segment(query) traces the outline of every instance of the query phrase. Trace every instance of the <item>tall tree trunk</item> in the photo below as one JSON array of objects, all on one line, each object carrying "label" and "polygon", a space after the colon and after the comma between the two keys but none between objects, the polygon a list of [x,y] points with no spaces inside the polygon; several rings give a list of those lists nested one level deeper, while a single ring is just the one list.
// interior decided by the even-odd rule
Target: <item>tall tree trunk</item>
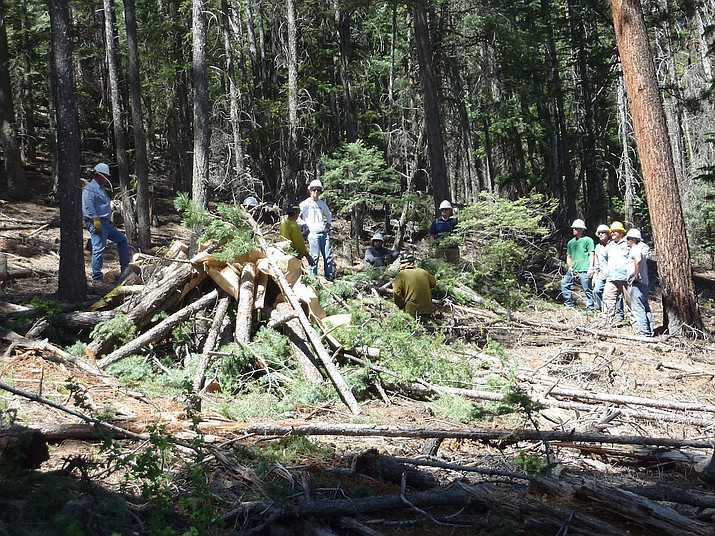
[{"label": "tall tree trunk", "polygon": [[580,1],[573,5],[573,0],[568,0],[568,14],[570,26],[572,47],[575,54],[575,67],[578,80],[576,92],[579,107],[581,138],[581,163],[585,184],[585,191],[584,214],[587,222],[595,226],[606,217],[603,190],[603,177],[597,163],[594,109],[595,97],[588,61],[588,38],[584,24],[584,18],[583,7]]},{"label": "tall tree trunk", "polygon": [[24,133],[21,148],[23,158],[26,163],[33,163],[36,159],[37,136],[36,132],[34,116],[35,107],[32,78],[32,68],[30,55],[31,49],[29,34],[29,25],[26,0],[22,0],[21,5],[21,35],[23,54],[23,71],[21,93],[21,100],[23,109],[24,123]]},{"label": "tall tree trunk", "polygon": [[124,12],[127,41],[129,86],[135,149],[135,171],[137,183],[137,197],[136,208],[138,232],[138,247],[146,252],[151,246],[151,223],[149,213],[150,198],[148,157],[143,118],[143,112],[141,96],[141,87],[137,33],[137,26],[135,12],[135,0],[124,0]]},{"label": "tall tree trunk", "polygon": [[[210,112],[208,88],[208,62],[206,54],[206,15],[204,11],[207,7],[207,0],[193,0],[192,8],[193,62],[194,102],[194,145],[192,191],[192,198],[197,207],[204,208],[207,204],[207,193],[209,173]],[[190,251],[192,255],[196,253],[198,246],[198,239],[202,231],[201,227],[193,227],[191,236]]]},{"label": "tall tree trunk", "polygon": [[49,7],[52,38],[52,58],[51,69],[53,96],[57,118],[57,152],[56,156],[59,181],[58,191],[60,210],[60,249],[58,297],[62,299],[76,301],[84,299],[87,289],[84,261],[80,169],[80,144],[79,129],[76,108],[72,52],[72,38],[67,0],[49,0]]},{"label": "tall tree trunk", "polygon": [[424,0],[417,0],[412,6],[413,10],[415,37],[419,66],[419,70],[423,93],[424,113],[424,118],[427,136],[427,144],[429,156],[435,207],[436,210],[443,199],[451,200],[444,148],[441,116],[432,59],[433,53]]},{"label": "tall tree trunk", "polygon": [[286,42],[286,60],[288,76],[288,126],[285,143],[285,164],[279,194],[288,198],[294,197],[298,189],[297,176],[299,164],[298,149],[298,81],[297,32],[295,4],[295,0],[286,0]]},{"label": "tall tree trunk", "polygon": [[637,183],[631,155],[631,140],[633,135],[632,126],[626,100],[625,87],[622,77],[619,77],[617,83],[617,96],[619,124],[619,138],[621,145],[621,156],[619,161],[618,174],[619,181],[623,186],[623,197],[625,208],[624,217],[626,222],[632,223],[634,218],[634,211],[635,191]]},{"label": "tall tree trunk", "polygon": [[124,126],[123,108],[120,90],[113,18],[113,0],[103,0],[104,10],[104,27],[106,55],[111,103],[112,120],[119,180],[122,206],[122,211],[126,233],[130,243],[136,241],[137,235],[136,218],[132,196],[127,153],[126,130]]},{"label": "tall tree trunk", "polygon": [[[239,100],[240,96],[236,81],[233,50],[231,37],[235,32],[231,30],[233,18],[232,7],[229,5],[228,0],[222,0],[222,15],[224,44],[226,57],[226,74],[229,90],[229,119],[233,142],[233,174],[235,178],[239,178],[244,174],[243,153],[243,144],[241,139],[239,113],[240,105]],[[230,155],[229,156],[229,162],[231,162]]]},{"label": "tall tree trunk", "polygon": [[664,323],[672,335],[687,332],[691,334],[701,334],[703,329],[693,278],[682,208],[679,195],[665,118],[640,0],[610,0],[615,30],[643,173],[643,177],[659,261],[659,273],[661,277]]},{"label": "tall tree trunk", "polygon": [[6,13],[3,0],[0,0],[0,142],[2,146],[5,171],[9,196],[15,199],[27,199],[31,196],[26,183],[20,148],[18,144],[12,91],[9,68],[9,58],[6,25]]},{"label": "tall tree trunk", "polygon": [[339,54],[339,78],[342,89],[344,121],[345,141],[351,143],[357,141],[357,111],[353,97],[352,82],[349,68],[350,60],[351,38],[351,31],[352,19],[350,11],[343,8],[338,0],[333,0],[333,10]]}]

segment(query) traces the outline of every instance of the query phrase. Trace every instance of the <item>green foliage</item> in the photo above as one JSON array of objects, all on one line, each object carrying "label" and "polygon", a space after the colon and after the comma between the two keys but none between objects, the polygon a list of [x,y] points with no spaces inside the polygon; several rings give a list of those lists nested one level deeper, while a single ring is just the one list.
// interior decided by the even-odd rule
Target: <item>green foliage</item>
[{"label": "green foliage", "polygon": [[111,374],[119,377],[125,382],[132,384],[144,381],[152,377],[153,368],[149,360],[145,356],[131,355],[108,366],[106,370]]},{"label": "green foliage", "polygon": [[509,311],[522,305],[530,294],[529,286],[524,284],[523,275],[532,258],[541,249],[540,238],[547,234],[548,229],[543,223],[554,208],[554,203],[537,194],[511,201],[491,194],[482,193],[479,201],[464,208],[459,215],[458,232],[468,244],[472,260],[469,269],[458,275],[457,280],[495,300]]},{"label": "green foliage", "polygon": [[218,259],[227,262],[232,262],[238,257],[257,249],[257,243],[246,212],[242,207],[235,205],[221,204],[217,206],[215,214],[207,210],[196,206],[194,202],[189,199],[187,193],[179,193],[175,201],[175,206],[182,215],[182,223],[188,227],[199,227],[203,229],[199,240],[203,242],[209,241],[217,244],[217,249],[211,254]]},{"label": "green foliage", "polygon": [[87,344],[83,342],[78,340],[73,344],[65,349],[68,353],[74,356],[78,356],[80,357],[84,355],[84,352],[87,346]]},{"label": "green foliage", "polygon": [[[322,178],[326,187],[325,196],[327,201],[336,208],[337,214],[345,216],[349,215],[354,223],[361,220],[362,216],[370,209],[381,206],[390,205],[399,197],[400,185],[396,172],[386,164],[383,152],[374,147],[367,147],[362,140],[351,143],[346,143],[334,152],[333,156],[325,156],[320,160],[324,170]],[[355,231],[361,232],[362,228]]]},{"label": "green foliage", "polygon": [[90,334],[91,339],[104,338],[111,338],[119,346],[129,343],[136,337],[136,326],[125,314],[118,314],[110,319],[97,324]]},{"label": "green foliage", "polygon": [[40,316],[50,316],[54,314],[58,314],[62,312],[62,310],[55,300],[48,299],[38,295],[33,297],[30,301],[29,304],[38,312]]},{"label": "green foliage", "polygon": [[692,199],[698,199],[698,203],[692,203],[684,209],[684,215],[688,232],[689,243],[694,256],[708,259],[711,268],[715,270],[715,180],[709,173],[693,181],[693,188]]},{"label": "green foliage", "polygon": [[353,316],[350,325],[336,328],[332,333],[346,349],[365,346],[381,349],[379,364],[399,373],[406,381],[421,379],[444,385],[455,385],[470,379],[468,362],[464,358],[444,355],[444,341],[440,333],[429,334],[421,324],[389,302],[381,302],[381,306],[388,308],[385,318],[373,318],[364,306],[369,300],[363,302],[351,304],[349,313]]},{"label": "green foliage", "polygon": [[547,459],[543,454],[537,453],[528,453],[521,451],[513,458],[513,463],[525,474],[536,476],[544,472],[544,470],[548,468],[549,464]]},{"label": "green foliage", "polygon": [[434,413],[441,415],[455,421],[463,423],[467,423],[474,420],[481,415],[474,403],[464,397],[448,394],[443,394],[429,403],[428,406]]}]

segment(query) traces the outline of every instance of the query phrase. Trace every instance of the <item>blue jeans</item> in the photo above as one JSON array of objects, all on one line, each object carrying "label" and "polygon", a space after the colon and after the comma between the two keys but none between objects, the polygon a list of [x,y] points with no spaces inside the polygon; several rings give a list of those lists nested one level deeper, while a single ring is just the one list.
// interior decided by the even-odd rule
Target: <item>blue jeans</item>
[{"label": "blue jeans", "polygon": [[332,251],[331,244],[328,233],[324,231],[317,232],[311,231],[308,236],[310,254],[314,261],[310,268],[310,273],[317,276],[319,257],[321,253],[324,261],[324,268],[325,276],[328,281],[334,281],[332,257]]},{"label": "blue jeans", "polygon": [[90,237],[92,248],[92,258],[91,262],[92,274],[92,281],[97,282],[102,280],[103,255],[106,248],[106,243],[108,239],[116,243],[118,250],[121,270],[123,271],[130,262],[131,257],[126,236],[114,227],[107,218],[101,218],[101,233],[97,233],[92,220],[87,220],[87,228],[90,232]]},{"label": "blue jeans", "polygon": [[572,293],[572,287],[577,277],[578,278],[578,282],[582,287],[584,291],[586,299],[588,311],[594,311],[594,306],[593,293],[591,287],[591,280],[587,272],[573,272],[569,269],[564,276],[561,283],[561,290],[564,300],[564,304],[568,307],[574,307],[575,305]]},{"label": "blue jeans", "polygon": [[631,309],[637,325],[638,335],[646,336],[650,337],[653,336],[653,317],[648,303],[649,291],[649,285],[639,282],[633,282],[630,287],[631,305]]}]

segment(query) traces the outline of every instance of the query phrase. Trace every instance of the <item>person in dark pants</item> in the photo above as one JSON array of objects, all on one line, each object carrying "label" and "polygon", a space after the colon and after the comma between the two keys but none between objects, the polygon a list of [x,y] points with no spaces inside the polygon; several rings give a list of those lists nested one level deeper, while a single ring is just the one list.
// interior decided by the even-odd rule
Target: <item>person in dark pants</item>
[{"label": "person in dark pants", "polygon": [[366,249],[364,257],[364,260],[366,267],[377,268],[385,268],[397,257],[398,253],[396,250],[391,250],[384,247],[384,235],[378,232],[374,234],[371,240],[371,246]]},{"label": "person in dark pants", "polygon": [[104,163],[98,163],[93,170],[93,178],[82,190],[82,207],[85,224],[90,233],[90,238],[92,249],[92,284],[101,283],[103,275],[103,257],[107,240],[111,240],[116,243],[118,249],[121,272],[129,265],[131,258],[126,236],[111,224],[111,211],[110,198],[104,188],[109,183],[110,171],[108,165]]},{"label": "person in dark pants", "polygon": [[429,231],[430,239],[436,242],[435,258],[443,258],[452,263],[458,263],[460,258],[459,248],[457,244],[449,242],[449,235],[455,232],[458,221],[453,215],[453,208],[451,203],[447,200],[443,200],[440,204],[439,208],[440,214],[432,223]]}]

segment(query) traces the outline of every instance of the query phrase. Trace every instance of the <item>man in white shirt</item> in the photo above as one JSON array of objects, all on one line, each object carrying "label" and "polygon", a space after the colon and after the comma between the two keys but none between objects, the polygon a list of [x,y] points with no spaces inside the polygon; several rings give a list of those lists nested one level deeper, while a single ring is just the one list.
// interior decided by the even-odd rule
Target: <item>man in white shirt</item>
[{"label": "man in white shirt", "polygon": [[323,255],[325,276],[328,281],[334,281],[331,245],[329,235],[332,222],[332,215],[326,203],[319,198],[323,190],[322,182],[318,179],[311,181],[308,188],[310,196],[300,203],[300,218],[307,226],[309,230],[308,239],[310,254],[314,262],[310,268],[310,273],[317,276],[318,270],[319,255]]}]

